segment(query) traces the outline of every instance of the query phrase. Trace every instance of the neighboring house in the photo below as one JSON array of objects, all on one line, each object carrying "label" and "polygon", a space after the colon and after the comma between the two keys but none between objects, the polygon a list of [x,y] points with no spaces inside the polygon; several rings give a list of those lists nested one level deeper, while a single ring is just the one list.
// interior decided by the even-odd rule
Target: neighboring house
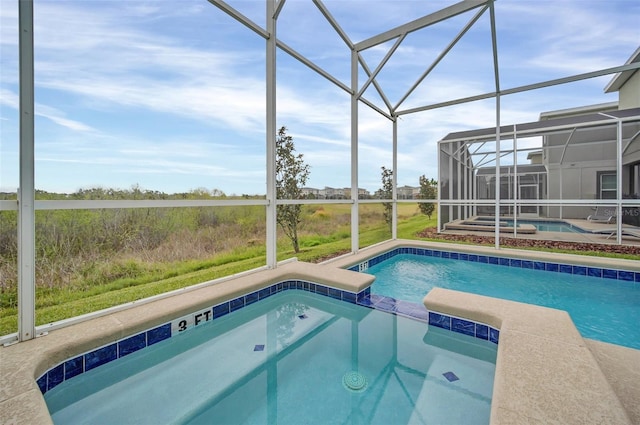
[{"label": "neighboring house", "polygon": [[[512,215],[516,207],[519,214],[560,218],[586,218],[592,210],[586,205],[560,205],[560,200],[572,200],[617,199],[618,179],[616,169],[620,158],[622,198],[637,197],[640,193],[640,70],[635,69],[617,74],[605,88],[605,92],[619,92],[619,102],[587,106],[541,113],[539,121],[500,127],[500,184],[496,185],[495,153],[497,144],[496,128],[450,133],[439,142],[439,174],[442,223],[474,215],[495,213],[496,187],[500,186],[501,215]],[[640,62],[639,47],[627,63]],[[486,200],[480,205],[473,205],[462,200]],[[533,205],[538,200],[551,200],[545,204]]]},{"label": "neighboring house", "polygon": [[397,198],[400,199],[417,199],[419,195],[420,191],[420,187],[415,187],[406,185],[397,188]]},{"label": "neighboring house", "polygon": [[302,195],[307,198],[319,198],[320,190],[315,188],[307,187],[303,187],[301,190]]},{"label": "neighboring house", "polygon": [[[318,189],[309,187],[305,187],[300,190],[304,196],[308,198],[323,199],[349,199],[351,195],[351,188],[336,188],[326,187],[323,189]],[[370,197],[370,194],[368,190],[359,187],[358,192],[359,199],[366,199]]]},{"label": "neighboring house", "polygon": [[325,188],[320,190],[320,198],[323,199],[346,199],[345,194],[345,189],[343,188],[338,188],[326,187],[325,185]]},{"label": "neighboring house", "polygon": [[358,191],[358,195],[359,199],[368,199],[371,197],[370,193],[367,189],[359,188]]}]

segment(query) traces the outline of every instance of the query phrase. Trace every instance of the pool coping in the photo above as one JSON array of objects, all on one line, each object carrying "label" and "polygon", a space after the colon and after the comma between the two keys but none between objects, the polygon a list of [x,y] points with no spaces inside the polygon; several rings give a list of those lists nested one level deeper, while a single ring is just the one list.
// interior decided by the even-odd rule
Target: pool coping
[{"label": "pool coping", "polygon": [[[455,220],[444,225],[445,230],[481,231],[488,232],[495,232],[495,225],[488,222],[485,224],[475,224],[471,222],[476,220],[464,219]],[[538,229],[534,226],[529,224],[520,224],[517,229],[517,234],[536,234]],[[500,225],[500,231],[504,233],[514,233],[516,229],[512,226]]]},{"label": "pool coping", "polygon": [[[527,421],[547,423],[632,423],[625,410],[588,347],[565,312],[453,291],[433,290],[424,299],[424,306],[436,312],[487,324],[500,330],[491,418],[491,424],[503,424]],[[405,246],[509,256],[513,258],[532,258],[533,252],[460,245],[397,240],[387,242],[320,264],[290,262],[272,270],[262,271],[229,280],[52,331],[45,337],[0,348],[0,423],[53,423],[36,379],[60,362],[211,306],[257,291],[284,280],[306,280],[353,293],[360,292],[371,284],[373,276],[349,271],[344,268],[389,250]],[[588,259],[568,255],[567,262],[640,271],[640,263],[625,260]],[[558,261],[558,254],[539,253],[542,259]],[[637,350],[629,349],[634,357]]]}]

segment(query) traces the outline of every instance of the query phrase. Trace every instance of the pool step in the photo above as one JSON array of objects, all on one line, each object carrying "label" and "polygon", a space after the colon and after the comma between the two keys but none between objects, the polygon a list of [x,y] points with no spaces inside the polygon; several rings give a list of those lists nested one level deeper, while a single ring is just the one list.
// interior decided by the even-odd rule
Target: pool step
[{"label": "pool step", "polygon": [[[599,363],[590,348],[575,327],[569,315],[564,311],[439,288],[434,288],[424,299],[425,307],[430,310],[485,323],[500,329],[500,337],[492,402],[491,425],[510,425],[515,423],[568,424],[593,424],[630,425],[638,422],[631,419],[633,412],[629,412],[628,403],[638,400],[631,395],[622,397],[609,380],[615,380],[615,373],[625,373],[616,368],[607,369],[609,362]],[[614,351],[613,361],[620,359],[631,369],[635,355],[626,360],[626,351],[595,349],[599,354]],[[627,383],[620,387],[624,392]]]}]

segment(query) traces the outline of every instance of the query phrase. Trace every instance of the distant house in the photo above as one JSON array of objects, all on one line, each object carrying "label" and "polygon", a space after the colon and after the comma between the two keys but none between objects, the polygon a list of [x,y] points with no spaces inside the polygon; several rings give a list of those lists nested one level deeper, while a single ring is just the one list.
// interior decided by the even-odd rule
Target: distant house
[{"label": "distant house", "polygon": [[400,199],[418,199],[420,192],[420,187],[416,187],[410,186],[405,185],[397,188],[397,198]]},{"label": "distant house", "polygon": [[359,199],[367,199],[371,198],[371,194],[370,193],[367,189],[361,188],[359,188],[358,191],[358,195]]},{"label": "distant house", "polygon": [[303,187],[301,190],[302,195],[306,198],[319,198],[320,190],[315,188],[307,187]]},{"label": "distant house", "polygon": [[325,188],[320,190],[320,198],[323,199],[346,199],[345,194],[345,189],[343,188],[334,188],[325,186]]},{"label": "distant house", "polygon": [[[308,198],[323,199],[349,199],[351,196],[351,188],[334,188],[325,186],[323,189],[318,189],[310,187],[305,187],[301,189],[303,195]],[[365,199],[370,198],[370,194],[368,190],[359,187],[358,192],[359,199]]]},{"label": "distant house", "polygon": [[[594,199],[617,199],[619,183],[623,197],[637,197],[640,193],[640,71],[635,69],[618,73],[605,88],[605,92],[619,92],[619,100],[615,102],[540,113],[539,121],[500,127],[500,165],[497,177],[495,158],[497,140],[495,127],[447,134],[439,143],[439,175],[442,223],[474,215],[495,213],[496,191],[499,189],[500,215],[521,214],[562,218],[586,218],[591,211],[590,206],[574,202],[564,206],[559,200],[584,200],[585,204]],[[640,62],[639,47],[626,63]],[[479,203],[455,202],[469,199],[484,201]],[[617,176],[618,161],[620,161],[621,179]]]}]

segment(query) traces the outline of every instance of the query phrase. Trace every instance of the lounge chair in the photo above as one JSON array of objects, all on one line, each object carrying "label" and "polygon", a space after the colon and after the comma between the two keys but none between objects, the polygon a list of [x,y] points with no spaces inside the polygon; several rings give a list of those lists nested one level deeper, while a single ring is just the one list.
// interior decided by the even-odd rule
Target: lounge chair
[{"label": "lounge chair", "polygon": [[[628,236],[626,237],[631,237],[640,238],[640,229],[636,229],[624,228],[624,226],[621,230],[621,234],[623,237]],[[617,229],[608,229],[610,230],[599,231],[596,233],[611,233],[607,236],[606,240],[617,235]]]},{"label": "lounge chair", "polygon": [[601,222],[611,223],[615,222],[616,218],[616,209],[612,207],[596,207],[594,214],[589,215],[587,218],[588,221]]}]

